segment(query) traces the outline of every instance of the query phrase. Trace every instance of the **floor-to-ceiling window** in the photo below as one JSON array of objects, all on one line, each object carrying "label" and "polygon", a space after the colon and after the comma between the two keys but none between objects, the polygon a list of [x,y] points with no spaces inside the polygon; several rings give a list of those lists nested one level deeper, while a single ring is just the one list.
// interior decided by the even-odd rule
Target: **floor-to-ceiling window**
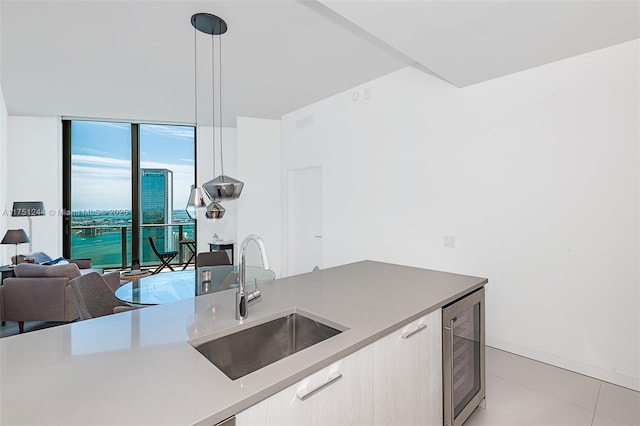
[{"label": "floor-to-ceiling window", "polygon": [[181,253],[173,262],[180,263],[188,259],[187,246],[179,244],[180,241],[196,239],[194,225],[184,210],[195,176],[195,141],[194,128],[190,126],[126,123],[73,120],[63,120],[63,132],[65,165],[64,182],[64,208],[71,213],[64,217],[64,256],[76,258],[92,258],[94,266],[108,268],[127,267],[136,258],[144,265],[152,265],[160,262],[150,249],[149,236],[153,239],[158,251],[177,250]]},{"label": "floor-to-ceiling window", "polygon": [[155,263],[157,259],[150,249],[147,237],[152,237],[159,249],[180,251],[176,260],[179,264],[189,258],[188,247],[178,242],[195,239],[194,223],[186,213],[185,209],[191,188],[195,181],[194,127],[140,124],[139,128],[140,197],[141,229],[141,250],[140,259],[143,264]]}]

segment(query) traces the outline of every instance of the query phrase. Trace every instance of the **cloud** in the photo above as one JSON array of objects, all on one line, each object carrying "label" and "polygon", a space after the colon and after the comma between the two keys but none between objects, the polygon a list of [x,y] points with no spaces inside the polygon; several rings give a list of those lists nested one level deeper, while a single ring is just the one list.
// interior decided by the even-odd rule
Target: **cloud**
[{"label": "cloud", "polygon": [[193,142],[194,135],[194,131],[193,127],[187,126],[180,126],[158,125],[141,125],[142,130],[152,133],[160,134],[183,139],[187,139]]},{"label": "cloud", "polygon": [[130,160],[126,159],[118,159],[107,157],[89,155],[85,155],[74,154],[72,157],[72,167],[76,167],[77,164],[85,164],[97,166],[122,167],[123,168],[130,169],[131,164]]},{"label": "cloud", "polygon": [[72,189],[72,210],[95,209],[130,209],[131,199],[131,185],[130,180],[120,179],[114,179],[110,177],[101,176],[96,178],[85,178],[74,181]]},{"label": "cloud", "polygon": [[91,179],[104,180],[117,178],[118,179],[131,179],[131,173],[130,169],[120,168],[100,168],[92,166],[74,166],[72,169],[72,173],[73,185],[75,185],[84,179]]}]

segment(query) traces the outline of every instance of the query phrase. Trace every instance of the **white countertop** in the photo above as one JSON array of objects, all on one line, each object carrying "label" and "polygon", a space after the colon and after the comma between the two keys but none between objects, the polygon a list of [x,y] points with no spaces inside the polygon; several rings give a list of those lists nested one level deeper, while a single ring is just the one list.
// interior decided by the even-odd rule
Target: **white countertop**
[{"label": "white countertop", "polygon": [[[242,322],[234,320],[234,289],[168,304],[161,305],[0,339],[0,424],[65,425],[162,425],[213,424],[235,414],[318,370],[371,343],[391,331],[484,285],[487,279],[369,261],[365,261],[273,281],[261,286],[262,297],[249,306],[249,318]],[[205,341],[210,334],[218,337],[265,321],[266,317],[276,317],[293,308],[326,319],[349,329],[340,334],[236,380],[232,381],[194,349],[189,343]]]}]

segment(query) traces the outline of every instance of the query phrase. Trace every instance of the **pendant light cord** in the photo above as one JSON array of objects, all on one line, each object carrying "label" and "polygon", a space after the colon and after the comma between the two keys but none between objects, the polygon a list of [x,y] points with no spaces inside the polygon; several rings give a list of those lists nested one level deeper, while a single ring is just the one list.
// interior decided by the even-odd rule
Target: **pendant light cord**
[{"label": "pendant light cord", "polygon": [[219,43],[219,100],[220,134],[220,146],[221,168],[221,175],[225,176],[224,175],[223,150],[223,129],[222,98],[222,42],[221,35],[222,34],[218,35]]},{"label": "pendant light cord", "polygon": [[212,77],[212,137],[213,143],[212,147],[213,167],[213,178],[217,177],[216,176],[215,151],[215,115],[215,68],[214,64],[215,50],[214,34],[211,34],[211,44],[212,52],[211,56],[212,72],[211,71]]},{"label": "pendant light cord", "polygon": [[194,98],[195,102],[194,115],[194,123],[197,128],[198,117],[198,113],[197,84],[197,31],[194,25]]},{"label": "pendant light cord", "polygon": [[[195,131],[196,141],[197,139],[198,112],[198,96],[197,73],[197,30],[195,25],[194,28],[194,98],[195,102],[194,113],[194,124],[195,128],[194,133]],[[195,19],[197,20],[197,16]]]}]

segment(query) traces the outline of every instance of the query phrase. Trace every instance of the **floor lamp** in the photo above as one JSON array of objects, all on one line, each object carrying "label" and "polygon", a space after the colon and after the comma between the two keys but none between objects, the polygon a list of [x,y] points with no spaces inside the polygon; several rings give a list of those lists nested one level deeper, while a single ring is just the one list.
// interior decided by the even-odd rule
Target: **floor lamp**
[{"label": "floor lamp", "polygon": [[[44,203],[41,201],[28,201],[26,202],[14,202],[11,215],[15,217],[18,216],[24,216],[28,217],[29,225],[29,230],[28,235],[33,236],[32,227],[32,216],[44,216],[45,212]],[[32,244],[29,239],[29,253],[32,253]]]}]

